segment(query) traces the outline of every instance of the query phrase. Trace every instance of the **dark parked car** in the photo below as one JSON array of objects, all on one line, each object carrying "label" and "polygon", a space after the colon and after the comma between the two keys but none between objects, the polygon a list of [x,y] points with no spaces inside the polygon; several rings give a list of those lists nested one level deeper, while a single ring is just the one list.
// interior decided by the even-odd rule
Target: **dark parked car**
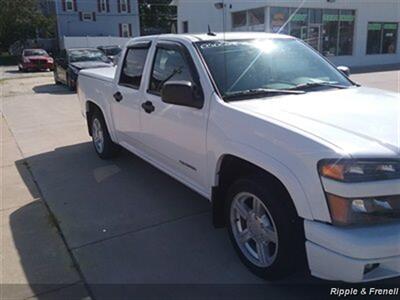
[{"label": "dark parked car", "polygon": [[116,57],[117,57],[120,55],[121,51],[122,50],[120,46],[116,45],[112,45],[114,46],[99,46],[98,49],[100,50],[108,57],[113,61],[115,61]]},{"label": "dark parked car", "polygon": [[54,74],[54,79],[57,84],[66,84],[71,90],[75,90],[79,71],[83,69],[94,68],[109,67],[113,67],[113,62],[101,51],[97,49],[87,48],[79,48],[73,49],[62,50],[59,56],[55,59]]},{"label": "dark parked car", "polygon": [[50,56],[45,50],[41,49],[24,49],[21,55],[20,59],[18,63],[18,69],[21,71],[32,71],[49,70],[53,70],[53,60]]}]

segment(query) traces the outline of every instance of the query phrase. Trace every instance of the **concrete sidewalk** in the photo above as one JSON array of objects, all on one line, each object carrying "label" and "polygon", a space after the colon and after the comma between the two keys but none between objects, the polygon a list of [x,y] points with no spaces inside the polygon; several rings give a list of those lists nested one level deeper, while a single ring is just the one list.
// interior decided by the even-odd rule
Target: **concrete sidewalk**
[{"label": "concrete sidewalk", "polygon": [[0,289],[1,299],[24,299],[34,296],[38,299],[48,298],[67,299],[89,299],[88,294],[69,254],[65,244],[57,229],[54,218],[49,212],[44,202],[28,167],[21,154],[20,150],[3,117],[1,117],[0,123],[1,131],[1,201],[0,205],[1,223],[1,249],[0,253],[1,259]]}]

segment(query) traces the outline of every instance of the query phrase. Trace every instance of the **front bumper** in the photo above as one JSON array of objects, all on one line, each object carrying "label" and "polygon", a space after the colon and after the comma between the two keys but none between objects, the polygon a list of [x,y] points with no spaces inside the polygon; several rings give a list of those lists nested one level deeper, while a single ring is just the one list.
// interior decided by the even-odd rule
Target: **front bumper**
[{"label": "front bumper", "polygon": [[53,67],[54,69],[53,63],[35,63],[29,62],[31,63],[22,63],[22,65],[23,69],[30,70],[43,70],[48,69],[53,70]]},{"label": "front bumper", "polygon": [[[306,237],[306,249],[308,262],[311,273],[313,276],[329,280],[336,280],[348,282],[365,282],[400,276],[400,223],[382,225],[359,228],[349,228],[337,227],[318,222],[306,220],[304,224]],[[370,271],[368,271],[369,266],[379,263]]]}]

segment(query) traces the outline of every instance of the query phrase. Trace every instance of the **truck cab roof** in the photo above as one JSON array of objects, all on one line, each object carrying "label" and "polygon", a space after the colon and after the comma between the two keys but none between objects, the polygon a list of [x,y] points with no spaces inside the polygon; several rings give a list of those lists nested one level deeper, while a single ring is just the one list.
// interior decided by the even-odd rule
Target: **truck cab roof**
[{"label": "truck cab roof", "polygon": [[226,40],[233,40],[256,39],[272,38],[287,39],[294,39],[294,37],[282,34],[271,33],[249,32],[229,32],[225,33],[214,33],[211,35],[206,33],[192,34],[168,34],[147,36],[139,37],[131,39],[127,44],[127,46],[139,41],[152,41],[161,39],[166,40],[186,42],[199,42],[203,41]]}]

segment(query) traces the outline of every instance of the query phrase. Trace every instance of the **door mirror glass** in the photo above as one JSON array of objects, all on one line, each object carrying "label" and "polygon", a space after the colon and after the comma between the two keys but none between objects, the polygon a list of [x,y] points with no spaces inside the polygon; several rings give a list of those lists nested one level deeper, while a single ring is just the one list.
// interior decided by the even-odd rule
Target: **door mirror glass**
[{"label": "door mirror glass", "polygon": [[348,77],[350,76],[350,68],[346,66],[338,66],[337,69],[342,72],[342,73]]},{"label": "door mirror glass", "polygon": [[196,89],[192,82],[188,81],[169,81],[164,83],[161,91],[161,97],[163,102],[177,105],[198,108],[202,108],[203,104],[203,100],[201,100],[201,97],[196,97]]}]

